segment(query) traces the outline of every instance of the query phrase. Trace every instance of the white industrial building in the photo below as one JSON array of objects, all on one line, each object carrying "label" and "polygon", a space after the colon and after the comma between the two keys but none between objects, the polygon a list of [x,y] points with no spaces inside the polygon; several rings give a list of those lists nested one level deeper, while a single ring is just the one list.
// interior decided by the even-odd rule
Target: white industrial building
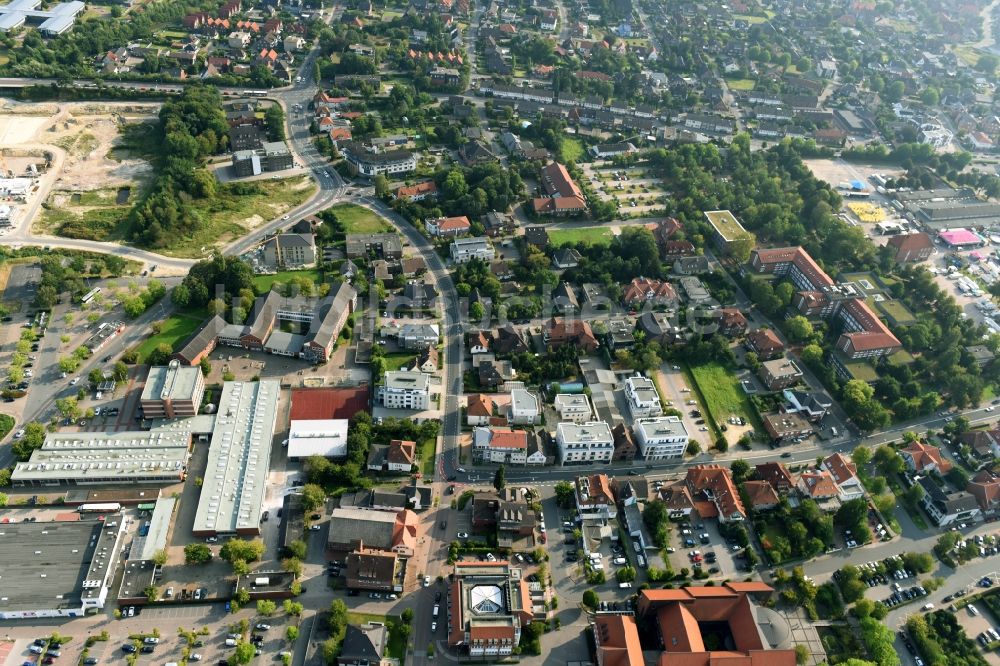
[{"label": "white industrial building", "polygon": [[289,459],[304,459],[314,455],[330,458],[344,458],[347,454],[348,419],[324,419],[322,420],[295,420],[291,421],[287,447],[287,454]]},{"label": "white industrial building", "polygon": [[207,464],[192,530],[194,536],[234,535],[258,535],[271,453],[271,445],[275,426],[280,386],[277,381],[225,382],[221,393],[214,427],[212,432]]}]

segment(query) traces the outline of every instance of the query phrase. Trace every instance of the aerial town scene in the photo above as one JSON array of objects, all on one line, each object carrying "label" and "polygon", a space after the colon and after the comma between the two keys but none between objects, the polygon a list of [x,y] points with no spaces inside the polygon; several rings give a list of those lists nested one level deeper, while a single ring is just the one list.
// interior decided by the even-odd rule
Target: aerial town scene
[{"label": "aerial town scene", "polygon": [[556,666],[1000,666],[1000,27],[1000,0],[0,0],[0,666],[254,666],[415,666],[495,663]]}]

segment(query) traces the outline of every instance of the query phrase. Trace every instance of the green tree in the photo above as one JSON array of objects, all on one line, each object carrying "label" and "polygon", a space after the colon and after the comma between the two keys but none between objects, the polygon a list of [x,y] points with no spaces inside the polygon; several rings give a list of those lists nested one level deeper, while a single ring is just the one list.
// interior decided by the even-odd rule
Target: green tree
[{"label": "green tree", "polygon": [[277,605],[273,600],[267,599],[261,599],[257,601],[256,606],[257,614],[264,617],[270,617],[277,611]]},{"label": "green tree", "polygon": [[286,548],[289,556],[302,560],[306,559],[308,552],[306,543],[300,539],[291,541]]},{"label": "green tree", "polygon": [[283,603],[283,608],[286,614],[290,616],[297,617],[301,615],[304,609],[303,604],[294,601],[290,599],[286,599]]},{"label": "green tree", "polygon": [[796,663],[799,666],[805,666],[808,662],[811,656],[811,652],[807,646],[802,644],[796,644],[794,648],[795,653]]},{"label": "green tree", "polygon": [[251,662],[256,655],[256,647],[251,643],[241,640],[236,646],[232,658],[237,664],[247,664]]},{"label": "green tree", "polygon": [[573,484],[568,481],[560,481],[555,485],[554,490],[557,503],[560,508],[569,509],[575,504],[575,489]]},{"label": "green tree", "polygon": [[851,460],[859,469],[865,467],[872,459],[872,451],[867,447],[859,444],[853,451],[851,455]]},{"label": "green tree", "polygon": [[797,315],[785,320],[784,325],[786,333],[792,342],[804,342],[812,338],[814,331],[812,323],[807,319],[801,315]]},{"label": "green tree", "polygon": [[194,542],[184,546],[185,563],[190,565],[205,564],[211,561],[213,557],[212,551],[206,544]]},{"label": "green tree", "polygon": [[385,199],[389,193],[388,179],[382,174],[378,174],[374,180],[374,188],[375,196],[381,199]]},{"label": "green tree", "polygon": [[497,492],[502,492],[505,487],[506,483],[505,478],[505,467],[502,463],[495,473],[494,477],[493,484]]},{"label": "green tree", "polygon": [[286,628],[286,638],[287,642],[292,643],[296,641],[299,636],[299,627],[291,625]]},{"label": "green tree", "polygon": [[220,550],[220,557],[224,560],[231,563],[237,560],[241,560],[245,562],[257,561],[265,553],[265,545],[261,539],[246,540],[242,539],[232,538],[225,543]]},{"label": "green tree", "polygon": [[749,479],[752,472],[752,468],[748,462],[742,459],[737,459],[731,463],[730,470],[734,481],[739,484]]},{"label": "green tree", "polygon": [[599,607],[600,602],[597,594],[591,589],[588,589],[584,591],[582,599],[582,603],[590,608],[595,609]]},{"label": "green tree", "polygon": [[322,487],[313,483],[309,483],[302,487],[301,500],[303,508],[306,512],[311,512],[316,510],[323,506],[326,498],[326,494]]},{"label": "green tree", "polygon": [[152,559],[153,563],[158,567],[162,567],[166,565],[168,558],[168,552],[164,547],[154,552]]}]

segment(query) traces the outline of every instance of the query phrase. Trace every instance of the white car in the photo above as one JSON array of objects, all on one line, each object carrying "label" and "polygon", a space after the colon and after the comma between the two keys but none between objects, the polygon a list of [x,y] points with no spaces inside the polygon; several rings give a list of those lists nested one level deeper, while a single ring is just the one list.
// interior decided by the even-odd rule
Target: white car
[{"label": "white car", "polygon": [[462,539],[466,539],[469,537],[468,533],[464,532],[458,532],[457,534],[457,538]]},{"label": "white car", "polygon": [[70,385],[76,385],[80,380],[80,378],[79,377],[75,377],[70,381]]},{"label": "white car", "polygon": [[290,219],[290,215],[288,214],[287,214],[282,217],[282,220],[288,220]]},{"label": "white car", "polygon": [[319,531],[321,530],[321,526],[316,524],[312,525],[311,525],[309,529],[312,531]]},{"label": "white car", "polygon": [[436,621],[432,621],[431,626],[431,632],[434,633],[436,632],[437,627],[437,623]]},{"label": "white car", "polygon": [[25,428],[21,428],[15,433],[14,438],[16,439],[20,439],[24,436],[25,432]]},{"label": "white car", "polygon": [[431,584],[431,578],[429,575],[425,575],[423,581],[423,587],[429,587]]}]

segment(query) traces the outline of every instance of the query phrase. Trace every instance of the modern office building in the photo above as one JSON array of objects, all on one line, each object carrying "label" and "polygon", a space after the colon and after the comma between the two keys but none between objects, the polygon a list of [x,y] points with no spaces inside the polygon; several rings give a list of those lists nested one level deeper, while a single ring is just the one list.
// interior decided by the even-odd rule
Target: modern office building
[{"label": "modern office building", "polygon": [[416,155],[408,150],[399,149],[374,152],[355,142],[345,142],[341,144],[340,151],[344,157],[352,175],[359,175],[371,178],[381,174],[392,175],[407,173],[415,170],[417,165]]},{"label": "modern office building", "polygon": [[393,409],[424,410],[429,408],[430,401],[429,374],[415,371],[390,371],[385,373],[384,383],[379,389],[379,395],[382,403],[386,408]]},{"label": "modern office building", "polygon": [[260,532],[260,520],[265,493],[280,390],[279,382],[267,380],[256,382],[225,382],[221,393],[215,424],[211,437],[207,465],[192,531],[195,536],[239,535],[257,536]]},{"label": "modern office building", "polygon": [[643,456],[647,461],[667,459],[682,458],[687,449],[689,441],[689,435],[684,424],[678,416],[662,416],[657,418],[639,419],[633,426],[636,441]]},{"label": "modern office building", "polygon": [[663,413],[658,393],[652,380],[641,375],[637,375],[626,379],[624,389],[630,413],[634,419],[659,416]]},{"label": "modern office building", "polygon": [[560,454],[561,464],[596,462],[610,462],[614,451],[614,440],[610,429],[607,423],[603,421],[580,423],[559,423],[556,432],[556,440]]},{"label": "modern office building", "polygon": [[177,360],[171,360],[167,366],[155,366],[150,368],[140,399],[143,415],[145,419],[188,417],[194,416],[198,414],[205,389],[205,379],[200,367],[183,365]]},{"label": "modern office building", "polygon": [[495,256],[495,251],[493,246],[488,237],[472,237],[468,238],[458,238],[453,240],[450,246],[450,254],[453,261],[457,263],[465,263],[474,259],[478,259],[487,262],[492,261]]}]

